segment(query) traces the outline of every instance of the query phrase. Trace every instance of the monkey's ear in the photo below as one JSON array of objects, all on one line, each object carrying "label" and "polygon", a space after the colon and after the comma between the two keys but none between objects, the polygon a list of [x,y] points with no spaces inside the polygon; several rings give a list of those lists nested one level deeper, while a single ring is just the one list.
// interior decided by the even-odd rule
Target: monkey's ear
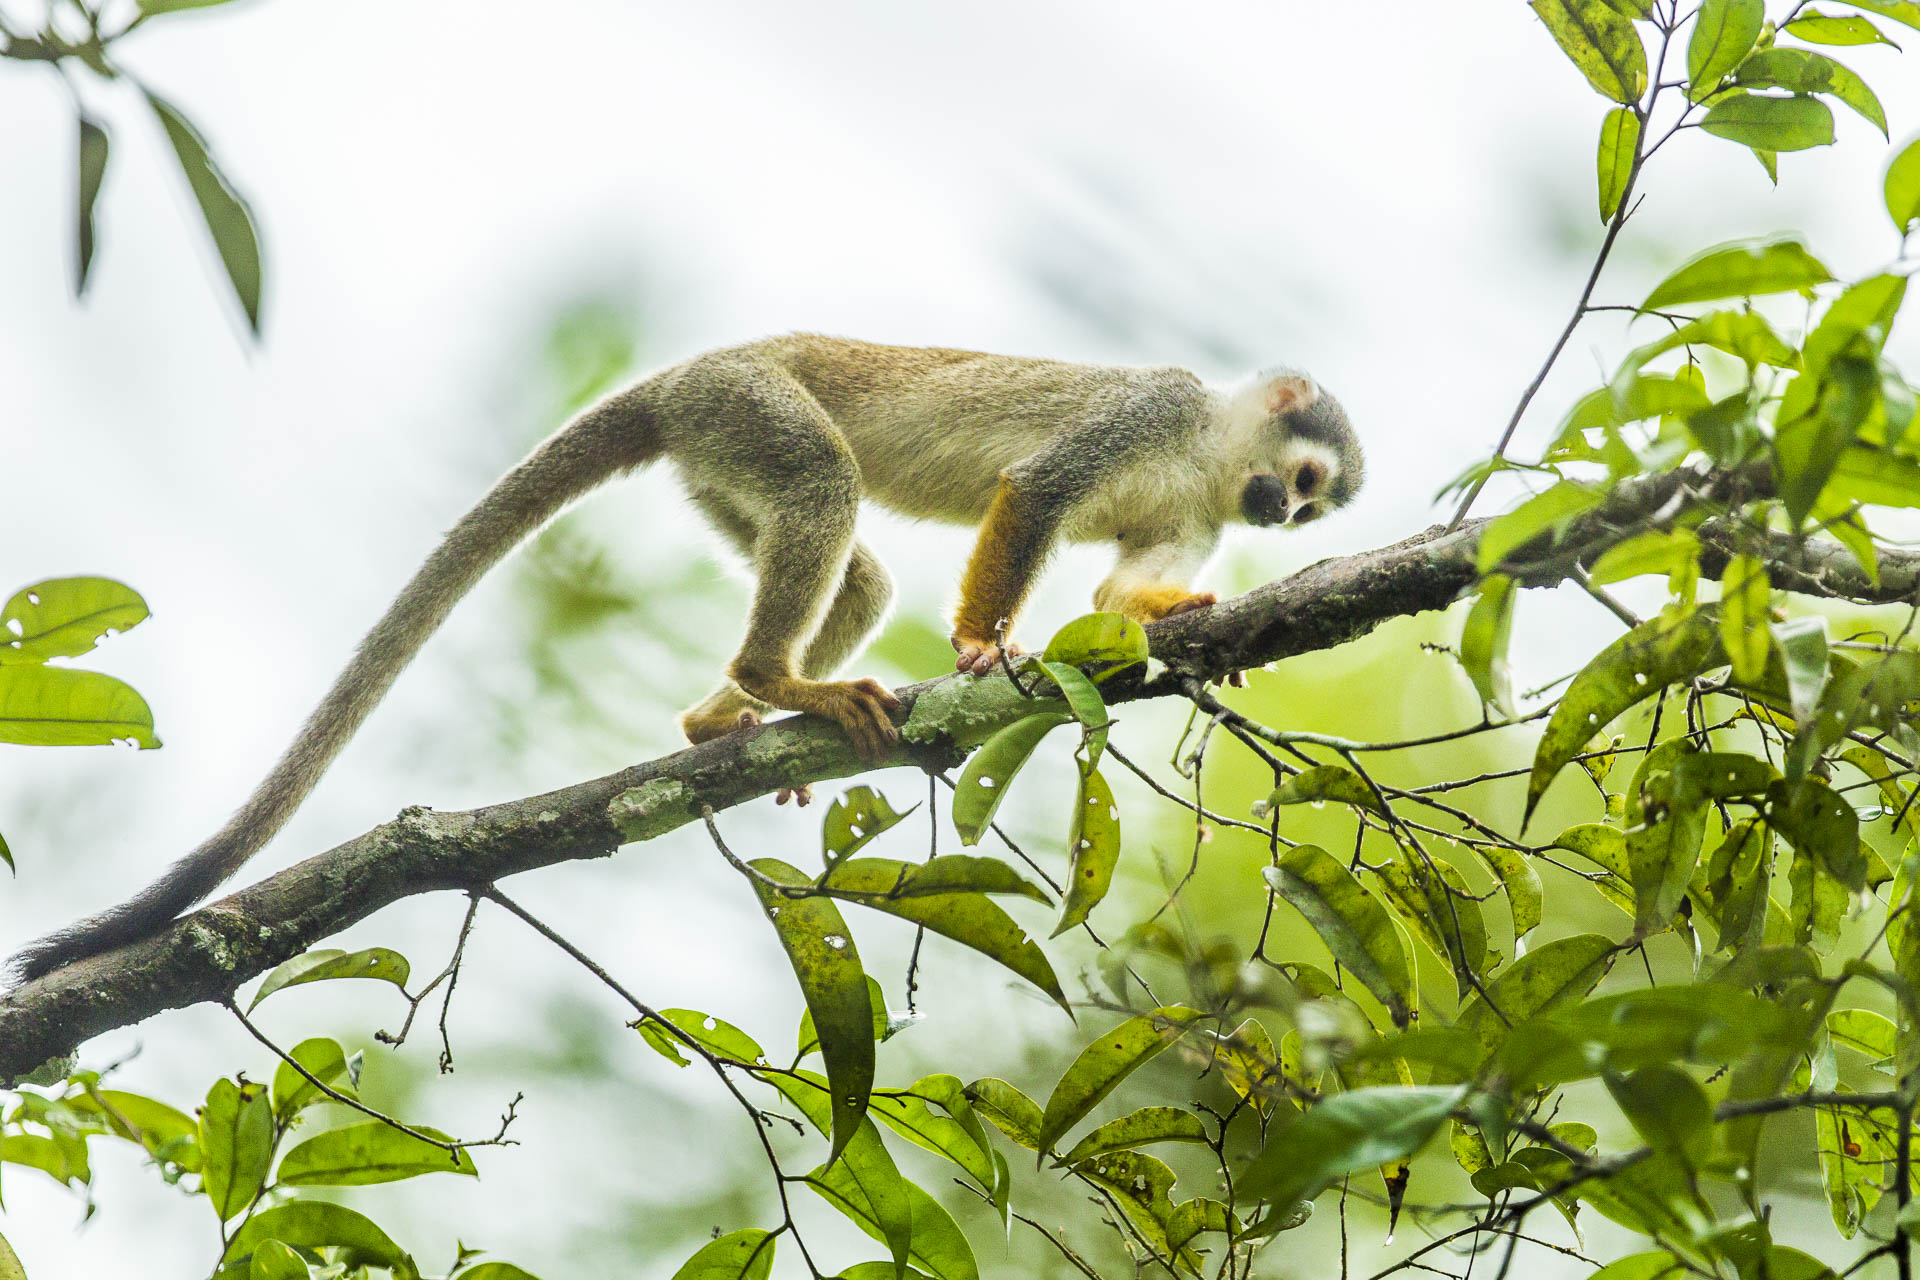
[{"label": "monkey's ear", "polygon": [[1269,413],[1275,417],[1283,417],[1311,405],[1318,397],[1318,389],[1311,379],[1295,374],[1283,374],[1270,380],[1265,387],[1265,403]]}]

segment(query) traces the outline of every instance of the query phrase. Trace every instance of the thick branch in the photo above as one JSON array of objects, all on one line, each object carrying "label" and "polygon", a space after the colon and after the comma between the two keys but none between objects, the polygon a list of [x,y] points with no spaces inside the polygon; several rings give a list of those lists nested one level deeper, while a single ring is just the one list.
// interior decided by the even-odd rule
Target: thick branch
[{"label": "thick branch", "polygon": [[[834,726],[793,716],[557,791],[461,813],[408,809],[396,819],[181,918],[161,934],[26,983],[0,999],[0,1078],[16,1078],[74,1050],[90,1037],[172,1008],[228,999],[239,985],[399,899],[431,890],[476,890],[506,876],[575,859],[604,856],[698,820],[702,806],[724,810],[782,788],[867,772]],[[1104,685],[1110,702],[1178,695],[1181,679],[1213,677],[1354,640],[1389,619],[1446,607],[1475,583],[1474,550],[1484,521],[1447,533],[1437,528],[1394,545],[1320,563],[1221,604],[1149,627],[1153,653],[1171,669],[1155,677],[1124,673]],[[901,744],[884,766],[952,767],[989,734],[1034,709],[1002,675],[983,678],[949,676],[897,690],[904,705]],[[1571,528],[1557,549],[1507,569],[1535,587],[1559,581],[1588,551],[1673,510],[1682,488],[1702,478],[1678,471],[1629,484]],[[1871,601],[1909,600],[1920,577],[1920,554],[1883,554],[1878,583],[1869,582],[1840,550],[1780,542],[1778,585]],[[1713,555],[1725,555],[1727,533],[1707,527],[1703,541]]]}]

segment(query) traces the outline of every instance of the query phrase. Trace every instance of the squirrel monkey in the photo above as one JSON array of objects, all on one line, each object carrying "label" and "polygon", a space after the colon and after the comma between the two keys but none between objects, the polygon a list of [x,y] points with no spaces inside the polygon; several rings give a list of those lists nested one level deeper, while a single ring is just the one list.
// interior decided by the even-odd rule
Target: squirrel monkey
[{"label": "squirrel monkey", "polygon": [[952,350],[894,347],[812,335],[787,335],[707,353],[647,378],[586,410],[517,465],[457,523],[370,632],[287,751],[225,826],[134,899],[27,947],[13,963],[28,978],[153,933],[230,878],[284,824],[421,646],[486,571],[570,502],[612,478],[664,457],[676,467],[692,500],[750,561],[757,578],[745,637],[720,686],[679,720],[696,744],[756,722],[773,708],[822,716],[840,724],[864,759],[877,760],[896,739],[893,695],[875,679],[829,680],[883,619],[893,588],[876,554],[855,535],[856,510],[863,496],[910,517],[980,525],[978,540],[964,573],[952,631],[957,670],[986,674],[1050,549],[1059,540],[1116,542],[1119,563],[1094,594],[1095,605],[1146,622],[1216,601],[1187,587],[1231,518],[1262,526],[1305,523],[1349,502],[1363,478],[1362,454],[1342,407],[1306,375],[1274,370],[1233,391],[1211,390],[1184,369],[1091,366]]}]

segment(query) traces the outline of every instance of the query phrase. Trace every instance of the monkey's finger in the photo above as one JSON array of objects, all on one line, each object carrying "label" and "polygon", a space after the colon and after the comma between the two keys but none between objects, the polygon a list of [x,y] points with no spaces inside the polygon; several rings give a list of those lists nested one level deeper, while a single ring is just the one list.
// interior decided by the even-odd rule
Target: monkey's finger
[{"label": "monkey's finger", "polygon": [[873,678],[863,678],[855,682],[857,687],[871,695],[887,708],[897,708],[901,701],[881,682]]}]

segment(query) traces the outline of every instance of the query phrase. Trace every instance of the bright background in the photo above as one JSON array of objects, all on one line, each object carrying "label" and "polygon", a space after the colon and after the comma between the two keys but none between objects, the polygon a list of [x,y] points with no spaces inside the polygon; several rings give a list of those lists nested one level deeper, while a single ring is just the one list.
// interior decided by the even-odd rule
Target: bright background
[{"label": "bright background", "polygon": [[[0,749],[0,821],[21,863],[0,918],[5,947],[122,896],[215,827],[271,759],[436,535],[585,392],[624,366],[641,373],[715,346],[792,328],[1100,362],[1185,364],[1217,380],[1275,361],[1307,367],[1344,399],[1371,452],[1370,483],[1354,511],[1295,535],[1236,538],[1208,585],[1240,587],[1443,520],[1432,493],[1490,444],[1570,307],[1598,236],[1591,149],[1603,107],[1522,7],[1395,4],[1048,5],[335,3],[262,0],[152,21],[119,54],[202,127],[261,222],[268,275],[264,342],[248,344],[162,137],[129,85],[82,87],[114,132],[90,297],[71,300],[72,106],[53,75],[0,64],[0,242],[12,248],[0,293],[0,590],[56,574],[103,573],[140,588],[155,618],[90,659],[150,698],[165,751]],[[417,1119],[476,1135],[523,1089],[518,1147],[482,1152],[478,1185],[427,1179],[360,1200],[433,1270],[462,1238],[546,1275],[669,1275],[711,1226],[771,1225],[767,1179],[744,1119],[708,1075],[677,1071],[641,1046],[601,990],[499,913],[484,912],[452,1016],[457,1075],[435,1080],[430,1024],[397,1059],[368,1038],[403,1012],[385,989],[293,991],[262,1007],[263,1024],[286,1042],[324,1032],[367,1047],[373,1091]],[[671,713],[708,687],[738,626],[745,590],[662,473],[602,493],[464,605],[250,876],[310,855],[420,802],[452,810],[563,784],[674,749]],[[782,1045],[801,1007],[771,935],[701,833],[691,831],[506,886],[656,1004],[706,1008]],[[1782,158],[1779,192],[1739,149],[1687,136],[1660,155],[1599,300],[1628,301],[1708,241],[1798,228],[1841,275],[1872,270],[1893,247],[1876,195],[1885,142],[1844,113],[1838,148]],[[204,1275],[216,1250],[210,1215],[123,1157],[98,1161],[99,1215],[34,1173],[7,1170],[4,1228],[35,1276]],[[1431,617],[1255,680],[1250,707],[1289,727],[1385,732],[1471,702],[1444,657],[1404,658],[1417,639],[1449,640],[1457,623]],[[1083,1032],[944,946],[922,978],[923,1025],[882,1049],[882,1079],[903,1084],[936,1059],[1046,1090],[1041,1063]],[[947,666],[940,622],[969,534],[873,516],[870,536],[900,577],[900,618],[863,669],[900,682]],[[215,1074],[271,1067],[232,1019],[205,1006],[101,1038],[84,1052],[95,1067],[138,1052],[117,1079],[190,1108]],[[1529,599],[1516,639],[1522,687],[1559,672],[1612,623],[1583,597]],[[1190,827],[1125,787],[1133,850],[1113,929],[1160,894],[1152,852],[1182,863]],[[440,897],[395,907],[346,939],[401,947],[423,976],[443,964],[462,904]],[[1520,438],[1527,453],[1626,345],[1610,318],[1583,328]],[[807,860],[817,823],[760,801],[722,819],[737,848]],[[1197,897],[1207,930],[1239,924],[1258,897],[1257,851],[1223,855]],[[1026,627],[1031,639],[1084,609],[1105,551],[1060,556]],[[948,1195],[995,1275],[1064,1274],[1059,1258],[1022,1228],[1002,1257],[980,1208]],[[1008,806],[1014,825],[1057,863],[1064,819],[1056,758]],[[1889,51],[1838,50],[1879,88],[1897,134],[1920,123],[1920,78]],[[1161,774],[1177,716],[1130,708],[1119,741]],[[809,1209],[809,1234],[840,1264],[872,1256],[842,1224]],[[901,936],[863,926],[869,963],[899,1001]],[[1332,1207],[1283,1256],[1336,1248]],[[903,771],[875,779],[902,808],[925,793],[922,779]],[[878,852],[916,857],[926,829],[913,821]],[[1069,941],[1051,948],[1064,977],[1091,965]],[[1373,1256],[1382,1231],[1363,1219],[1355,1266]],[[19,26],[36,6],[0,0]]]}]

